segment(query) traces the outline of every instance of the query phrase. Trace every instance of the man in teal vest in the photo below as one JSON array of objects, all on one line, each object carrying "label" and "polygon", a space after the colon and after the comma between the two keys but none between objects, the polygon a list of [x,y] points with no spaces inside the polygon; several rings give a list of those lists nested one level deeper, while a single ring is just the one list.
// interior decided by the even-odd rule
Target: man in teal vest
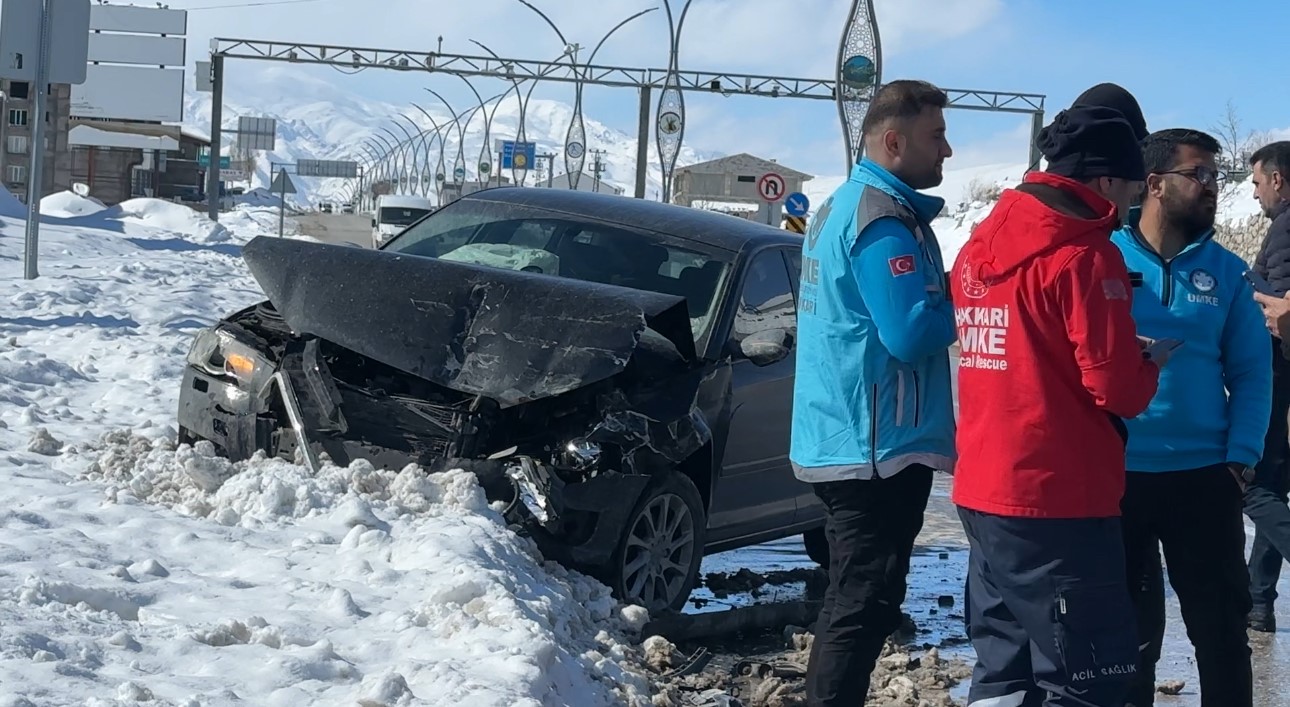
[{"label": "man in teal vest", "polygon": [[873,667],[887,636],[899,626],[913,544],[921,529],[934,469],[952,469],[955,434],[948,350],[957,337],[953,310],[948,299],[941,251],[929,224],[945,206],[943,200],[918,192],[941,184],[943,160],[951,156],[943,113],[948,98],[940,89],[921,81],[894,81],[878,89],[863,124],[866,157],[816,213],[804,241],[799,310],[797,363],[790,458],[798,478],[813,485],[827,512],[826,533],[830,555],[830,583],[818,621],[807,676],[808,705],[855,705],[864,701]]}]

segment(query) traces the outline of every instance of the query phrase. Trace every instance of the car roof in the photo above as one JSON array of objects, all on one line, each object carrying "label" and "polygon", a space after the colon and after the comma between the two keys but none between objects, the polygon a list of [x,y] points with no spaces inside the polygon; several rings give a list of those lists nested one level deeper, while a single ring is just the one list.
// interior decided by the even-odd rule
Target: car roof
[{"label": "car roof", "polygon": [[387,206],[398,207],[402,206],[411,207],[433,207],[433,201],[426,197],[413,196],[407,195],[382,195],[378,197],[378,204],[382,206]]},{"label": "car roof", "polygon": [[480,191],[464,196],[462,200],[525,205],[572,215],[580,215],[606,222],[668,234],[732,252],[768,245],[801,246],[801,235],[726,214],[612,194],[560,189],[501,187]]}]

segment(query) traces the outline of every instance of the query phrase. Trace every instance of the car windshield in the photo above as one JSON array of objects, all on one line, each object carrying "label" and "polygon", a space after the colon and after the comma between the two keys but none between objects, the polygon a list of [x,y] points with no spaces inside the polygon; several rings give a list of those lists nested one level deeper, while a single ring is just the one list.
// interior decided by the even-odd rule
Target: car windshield
[{"label": "car windshield", "polygon": [[717,311],[717,293],[729,269],[731,253],[657,233],[530,206],[462,199],[408,229],[384,246],[384,250],[487,266],[540,273],[685,297],[696,342],[701,344]]},{"label": "car windshield", "polygon": [[378,220],[380,224],[386,225],[405,226],[409,226],[430,212],[425,209],[406,207],[382,207],[380,211]]}]

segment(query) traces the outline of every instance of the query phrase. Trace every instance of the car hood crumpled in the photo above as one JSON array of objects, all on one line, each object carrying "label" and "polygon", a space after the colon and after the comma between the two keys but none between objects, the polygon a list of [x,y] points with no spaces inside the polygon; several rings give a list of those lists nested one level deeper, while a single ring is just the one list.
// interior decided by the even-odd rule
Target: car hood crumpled
[{"label": "car hood crumpled", "polygon": [[243,259],[278,312],[294,332],[317,336],[362,355],[453,390],[485,396],[507,407],[538,399],[556,396],[612,377],[626,368],[648,327],[671,343],[680,359],[692,362],[696,352],[684,298],[619,287],[388,252],[258,236],[243,248]]}]

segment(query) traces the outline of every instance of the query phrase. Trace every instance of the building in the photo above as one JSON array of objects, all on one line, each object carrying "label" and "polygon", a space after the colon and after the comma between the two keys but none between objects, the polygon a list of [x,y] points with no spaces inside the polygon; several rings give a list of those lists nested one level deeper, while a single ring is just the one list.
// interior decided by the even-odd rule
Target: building
[{"label": "building", "polygon": [[[727,206],[749,205],[757,211],[754,220],[779,227],[783,220],[783,200],[787,195],[802,191],[804,183],[813,179],[812,175],[788,168],[775,162],[743,153],[680,168],[674,174],[673,202],[692,208],[696,202],[721,204]],[[768,202],[761,196],[759,183],[766,175],[778,175],[783,188],[777,201]]]},{"label": "building", "polygon": [[[0,82],[0,150],[0,177],[6,189],[25,203],[31,169],[30,143],[34,117],[35,90],[31,82],[4,80]],[[46,106],[43,158],[42,196],[69,189],[72,183],[70,154],[68,139],[71,87],[65,84],[54,84],[49,87]]]},{"label": "building", "polygon": [[177,126],[154,123],[72,118],[69,139],[72,147],[71,174],[73,181],[87,184],[90,195],[109,206],[135,197],[147,197],[196,202],[203,198],[206,167],[198,160],[210,145],[207,138],[183,131]]},{"label": "building", "polygon": [[[603,180],[598,180],[595,176],[582,172],[578,178],[577,191],[608,193],[619,195],[624,194],[624,189]],[[551,181],[550,188],[570,190],[571,186],[571,175],[566,173],[555,176]],[[538,179],[533,186],[547,188],[549,183],[544,179]]]}]

